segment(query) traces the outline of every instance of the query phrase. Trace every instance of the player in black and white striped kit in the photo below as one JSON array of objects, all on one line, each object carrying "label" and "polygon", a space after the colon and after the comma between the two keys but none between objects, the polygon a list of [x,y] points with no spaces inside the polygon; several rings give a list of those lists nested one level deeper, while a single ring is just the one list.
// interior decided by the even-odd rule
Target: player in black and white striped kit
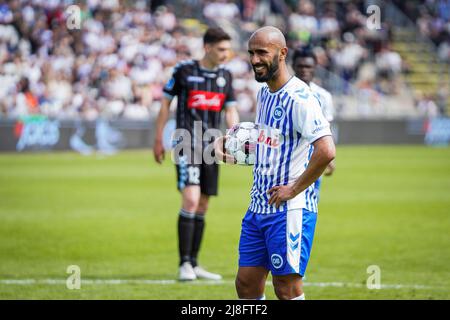
[{"label": "player in black and white striped kit", "polygon": [[201,60],[190,60],[179,63],[175,68],[172,77],[164,87],[164,96],[156,127],[156,137],[154,147],[155,160],[160,164],[163,160],[165,151],[162,144],[163,129],[169,115],[169,105],[175,95],[178,99],[176,117],[177,129],[184,129],[186,133],[177,143],[186,147],[192,152],[183,152],[176,158],[177,186],[182,195],[182,203],[178,221],[178,240],[180,259],[179,280],[193,280],[200,278],[215,280],[220,280],[222,276],[207,271],[198,265],[197,258],[205,226],[204,218],[208,207],[209,197],[217,195],[218,177],[218,163],[206,164],[202,156],[205,145],[215,140],[203,141],[203,135],[207,129],[220,129],[221,113],[224,112],[227,126],[230,127],[239,122],[239,118],[236,108],[236,103],[232,87],[232,75],[222,64],[228,60],[231,47],[231,37],[220,28],[209,28],[203,37],[205,54]]}]

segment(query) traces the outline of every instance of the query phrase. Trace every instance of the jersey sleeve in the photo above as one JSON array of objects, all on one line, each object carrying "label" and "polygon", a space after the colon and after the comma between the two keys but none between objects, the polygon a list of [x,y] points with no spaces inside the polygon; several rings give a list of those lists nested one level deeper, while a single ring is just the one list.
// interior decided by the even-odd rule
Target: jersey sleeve
[{"label": "jersey sleeve", "polygon": [[177,65],[174,70],[172,76],[166,84],[163,90],[163,93],[165,97],[171,100],[174,96],[178,95],[180,90],[180,74],[181,74],[179,65]]},{"label": "jersey sleeve", "polygon": [[334,107],[333,103],[332,96],[329,92],[325,92],[324,96],[324,100],[323,113],[327,121],[332,122],[334,119]]},{"label": "jersey sleeve", "polygon": [[311,144],[315,141],[324,136],[332,136],[329,123],[325,118],[316,97],[312,93],[301,96],[303,98],[297,99],[294,105],[293,116],[294,127],[302,136],[305,139]]},{"label": "jersey sleeve", "polygon": [[224,104],[225,109],[226,107],[235,106],[237,103],[236,98],[234,92],[233,85],[233,78],[231,72],[228,72],[228,83],[225,101]]}]

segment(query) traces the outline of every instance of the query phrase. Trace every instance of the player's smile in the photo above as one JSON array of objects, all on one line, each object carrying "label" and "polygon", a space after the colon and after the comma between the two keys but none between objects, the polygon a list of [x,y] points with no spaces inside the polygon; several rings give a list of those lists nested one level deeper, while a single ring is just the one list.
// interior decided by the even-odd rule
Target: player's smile
[{"label": "player's smile", "polygon": [[253,65],[253,68],[254,72],[259,74],[263,72],[263,71],[267,71],[268,69],[269,68],[265,65]]}]

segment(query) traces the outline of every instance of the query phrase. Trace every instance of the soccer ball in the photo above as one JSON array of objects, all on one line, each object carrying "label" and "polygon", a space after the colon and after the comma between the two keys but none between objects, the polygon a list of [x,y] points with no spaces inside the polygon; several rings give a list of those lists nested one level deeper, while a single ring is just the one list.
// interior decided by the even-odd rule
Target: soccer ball
[{"label": "soccer ball", "polygon": [[242,122],[235,125],[227,131],[227,138],[225,144],[225,148],[228,154],[232,155],[235,159],[238,164],[245,165],[254,165],[256,158],[255,154],[258,137],[258,127],[252,122]]}]

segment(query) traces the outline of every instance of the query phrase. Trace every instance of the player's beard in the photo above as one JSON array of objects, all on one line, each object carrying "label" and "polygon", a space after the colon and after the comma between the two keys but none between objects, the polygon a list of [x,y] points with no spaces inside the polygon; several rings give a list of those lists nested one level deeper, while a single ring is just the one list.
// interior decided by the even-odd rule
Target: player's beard
[{"label": "player's beard", "polygon": [[270,65],[266,64],[262,64],[267,68],[267,72],[264,74],[260,75],[259,76],[255,70],[254,69],[255,75],[255,80],[258,82],[266,82],[273,78],[274,74],[278,71],[279,67],[279,64],[278,59],[279,55],[277,53]]}]

